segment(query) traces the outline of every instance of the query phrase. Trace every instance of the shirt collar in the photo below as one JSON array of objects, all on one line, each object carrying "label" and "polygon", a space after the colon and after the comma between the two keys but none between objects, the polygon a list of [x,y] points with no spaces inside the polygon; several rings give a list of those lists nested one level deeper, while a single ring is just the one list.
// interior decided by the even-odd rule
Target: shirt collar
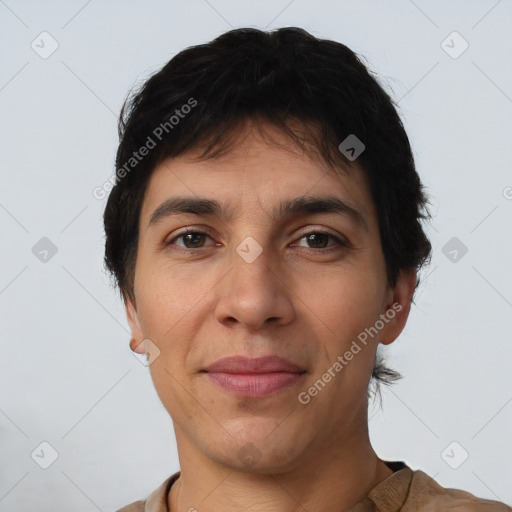
[{"label": "shirt collar", "polygon": [[[414,474],[413,470],[402,462],[401,468],[372,489],[362,501],[361,501],[353,508],[348,512],[368,512],[376,510],[380,512],[397,512],[402,508],[407,499]],[[399,463],[385,463],[394,470],[391,464],[401,464]]]},{"label": "shirt collar", "polygon": [[[403,505],[406,501],[414,472],[404,462],[385,462],[387,466],[394,470],[395,472],[371,490],[364,499],[355,506],[350,512],[366,512],[374,509],[374,505],[377,505],[380,512],[397,512]],[[179,477],[182,472],[178,471],[169,477],[155,490],[149,495],[145,502],[144,512],[169,512],[167,501],[167,496],[172,485]]]},{"label": "shirt collar", "polygon": [[170,489],[172,485],[179,477],[181,472],[178,471],[165,480],[158,488],[149,495],[145,502],[144,512],[169,512],[167,501],[167,497]]}]

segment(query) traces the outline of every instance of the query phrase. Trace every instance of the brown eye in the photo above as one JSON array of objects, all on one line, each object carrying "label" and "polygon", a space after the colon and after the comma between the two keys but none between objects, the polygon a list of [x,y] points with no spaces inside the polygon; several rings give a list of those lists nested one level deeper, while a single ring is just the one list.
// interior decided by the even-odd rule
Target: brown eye
[{"label": "brown eye", "polygon": [[[204,232],[187,230],[176,236],[165,244],[168,246],[171,245],[175,245],[181,248],[190,249],[199,249],[205,247],[206,238],[210,238],[210,236]],[[175,243],[179,241],[182,243]]]},{"label": "brown eye", "polygon": [[313,248],[325,248],[328,244],[329,235],[325,233],[312,233],[310,234],[309,234],[304,237],[309,245]]},{"label": "brown eye", "polygon": [[[344,241],[330,233],[321,231],[313,231],[308,233],[303,234],[298,243],[293,245],[304,247],[311,249],[319,249],[318,252],[327,252],[331,250],[335,250],[341,247],[349,247],[348,242]],[[304,241],[308,245],[304,246],[299,242]],[[329,244],[329,240],[333,240],[335,242]],[[325,249],[324,251],[320,250]]]}]

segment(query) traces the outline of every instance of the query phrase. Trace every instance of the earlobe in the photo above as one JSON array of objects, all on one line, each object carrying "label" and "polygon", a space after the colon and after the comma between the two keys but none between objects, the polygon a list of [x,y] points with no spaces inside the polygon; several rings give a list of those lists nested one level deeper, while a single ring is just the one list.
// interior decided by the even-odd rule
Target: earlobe
[{"label": "earlobe", "polygon": [[143,341],[138,340],[134,338],[131,338],[130,341],[129,345],[131,350],[139,354],[144,354],[145,352],[145,345]]},{"label": "earlobe", "polygon": [[395,287],[390,291],[384,312],[385,315],[388,320],[384,328],[382,329],[379,341],[385,345],[390,344],[397,338],[404,328],[410,312],[411,299],[415,289],[417,277],[415,269],[407,269],[401,271]]},{"label": "earlobe", "polygon": [[131,332],[130,349],[135,352],[141,354],[145,353],[145,349],[143,341],[144,338],[141,326],[136,309],[132,302],[129,298],[125,303],[126,312],[128,323],[130,327]]}]

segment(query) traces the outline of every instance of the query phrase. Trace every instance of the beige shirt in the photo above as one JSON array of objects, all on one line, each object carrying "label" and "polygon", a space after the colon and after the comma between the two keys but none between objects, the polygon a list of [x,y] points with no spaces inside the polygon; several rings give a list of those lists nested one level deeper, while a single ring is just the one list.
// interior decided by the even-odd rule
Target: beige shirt
[{"label": "beige shirt", "polygon": [[[462,490],[443,488],[425,473],[419,470],[414,471],[402,462],[385,462],[395,472],[371,490],[364,499],[352,508],[350,512],[493,512],[512,512],[512,507],[506,505],[497,501],[482,499]],[[167,496],[171,486],[180,476],[180,471],[167,478],[145,501],[138,501],[124,507],[116,512],[169,512],[167,505]]]}]

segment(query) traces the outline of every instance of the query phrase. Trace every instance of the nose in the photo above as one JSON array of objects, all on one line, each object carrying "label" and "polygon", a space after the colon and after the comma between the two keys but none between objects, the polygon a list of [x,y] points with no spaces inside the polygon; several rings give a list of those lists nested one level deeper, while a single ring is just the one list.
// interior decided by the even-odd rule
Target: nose
[{"label": "nose", "polygon": [[249,330],[260,330],[272,325],[285,325],[293,321],[295,317],[295,312],[292,300],[292,293],[286,283],[286,274],[281,268],[276,256],[266,249],[253,261],[249,262],[235,252],[230,260],[231,267],[225,279],[222,280],[217,289],[218,297],[215,308],[215,316],[217,321],[229,327],[240,325]]}]

